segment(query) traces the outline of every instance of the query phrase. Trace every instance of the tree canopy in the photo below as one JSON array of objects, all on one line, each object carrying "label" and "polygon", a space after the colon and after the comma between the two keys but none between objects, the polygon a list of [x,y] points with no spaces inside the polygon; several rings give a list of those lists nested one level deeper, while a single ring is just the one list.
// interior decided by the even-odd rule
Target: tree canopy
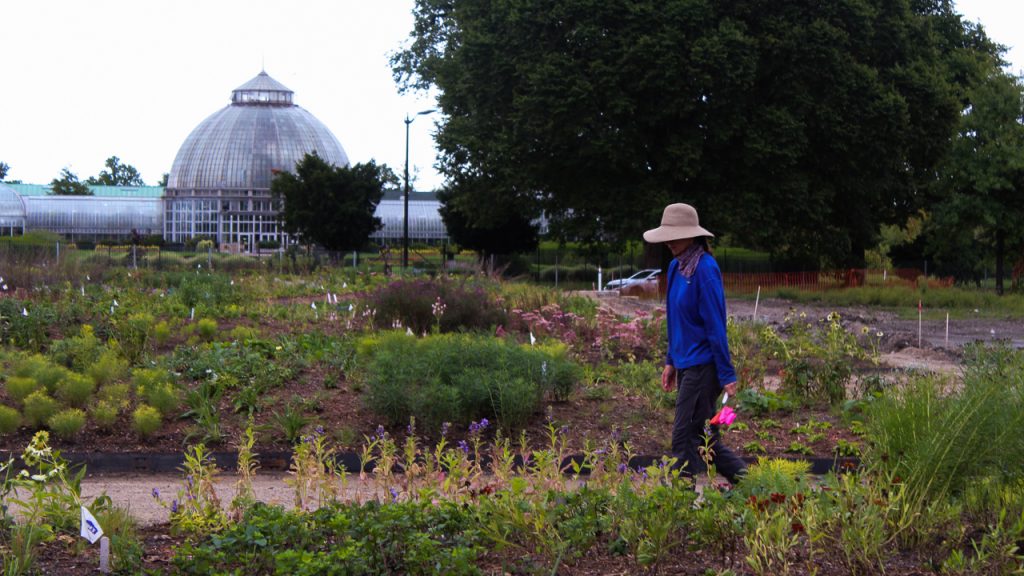
[{"label": "tree canopy", "polygon": [[50,195],[67,196],[90,196],[94,194],[85,183],[80,182],[78,176],[66,167],[62,169],[60,177],[52,180],[50,184]]},{"label": "tree canopy", "polygon": [[657,222],[665,203],[681,201],[696,205],[707,228],[782,258],[809,264],[858,265],[884,223],[901,223],[936,193],[937,169],[947,152],[969,89],[986,76],[998,51],[980,29],[957,16],[950,0],[737,0],[725,3],[715,0],[417,0],[410,43],[392,58],[393,72],[402,90],[436,88],[443,117],[437,136],[442,171],[462,219],[482,231],[501,222],[502,212],[531,219],[545,214],[556,237],[596,244],[634,239]]},{"label": "tree canopy", "polygon": [[8,173],[10,168],[8,164],[4,162],[0,162],[0,181],[4,181]]},{"label": "tree canopy", "polygon": [[382,224],[373,214],[387,187],[397,186],[398,179],[386,165],[378,165],[373,161],[353,165],[349,167],[335,167],[314,154],[308,154],[296,165],[295,173],[281,172],[275,175],[271,187],[272,194],[284,201],[280,216],[285,232],[299,235],[304,241],[318,244],[330,250],[354,250],[363,247],[372,233]]},{"label": "tree canopy", "polygon": [[971,91],[969,108],[963,113],[948,162],[944,169],[946,193],[933,209],[928,234],[928,247],[943,271],[962,278],[979,277],[986,255],[994,255],[997,289],[999,293],[1003,292],[1004,261],[1009,253],[1024,254],[1024,115],[1024,87],[1018,78],[997,69]]},{"label": "tree canopy", "polygon": [[117,156],[111,156],[105,162],[106,170],[101,171],[97,177],[89,177],[85,183],[93,185],[116,186],[144,186],[145,184],[140,174],[136,168],[128,164],[123,164]]}]

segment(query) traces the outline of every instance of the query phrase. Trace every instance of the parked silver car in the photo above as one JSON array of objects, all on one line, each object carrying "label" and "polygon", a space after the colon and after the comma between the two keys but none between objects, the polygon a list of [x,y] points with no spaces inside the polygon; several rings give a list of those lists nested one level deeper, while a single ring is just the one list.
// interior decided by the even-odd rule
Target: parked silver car
[{"label": "parked silver car", "polygon": [[656,282],[662,271],[658,269],[644,269],[626,278],[612,280],[605,284],[604,288],[609,290],[614,289],[620,289],[635,284],[647,282]]}]

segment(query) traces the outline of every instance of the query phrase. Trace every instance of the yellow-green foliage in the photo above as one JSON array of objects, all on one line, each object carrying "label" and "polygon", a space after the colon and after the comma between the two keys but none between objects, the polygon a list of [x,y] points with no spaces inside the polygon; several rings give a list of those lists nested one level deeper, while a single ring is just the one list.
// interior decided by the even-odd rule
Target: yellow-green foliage
[{"label": "yellow-green foliage", "polygon": [[62,380],[58,383],[57,387],[56,396],[67,405],[73,407],[81,408],[85,407],[92,395],[96,386],[92,378],[73,372],[68,372]]},{"label": "yellow-green foliage", "polygon": [[81,372],[85,370],[100,354],[104,347],[103,343],[95,334],[92,326],[88,324],[81,326],[79,335],[68,338],[55,342],[51,350],[51,355],[57,363]]},{"label": "yellow-green foliage", "polygon": [[47,421],[48,426],[53,432],[57,436],[64,439],[72,439],[79,433],[84,426],[86,421],[86,415],[84,411],[76,408],[69,408],[61,411],[50,417]]},{"label": "yellow-green foliage", "polygon": [[135,384],[137,397],[144,399],[146,403],[155,408],[165,417],[175,416],[180,406],[180,394],[173,381],[172,375],[165,370],[155,369],[137,369],[133,371],[133,383]]},{"label": "yellow-green foliage", "polygon": [[810,464],[806,461],[759,457],[758,463],[749,467],[747,473],[740,482],[737,488],[743,496],[750,496],[767,497],[774,493],[790,496],[800,492],[807,492],[808,488],[807,482],[810,471]]},{"label": "yellow-green foliage", "polygon": [[20,426],[22,418],[20,413],[11,407],[0,405],[0,435],[6,435],[14,433],[18,428]]},{"label": "yellow-green foliage", "polygon": [[26,397],[41,387],[39,383],[34,378],[26,376],[15,376],[13,375],[8,377],[5,387],[8,395],[12,400],[19,404],[23,403]]},{"label": "yellow-green foliage", "polygon": [[217,334],[218,324],[214,319],[204,318],[198,321],[197,326],[197,330],[198,334],[202,340],[209,342],[213,340]]},{"label": "yellow-green foliage", "polygon": [[43,425],[58,409],[58,403],[41,389],[29,395],[25,400],[24,405],[24,415],[26,423],[31,427],[35,428]]},{"label": "yellow-green foliage", "polygon": [[154,325],[153,330],[153,336],[156,344],[161,346],[166,344],[169,340],[171,335],[171,328],[169,324],[166,320],[161,320]]},{"label": "yellow-green foliage", "polygon": [[14,372],[17,376],[34,378],[36,382],[45,388],[49,394],[55,393],[58,383],[65,378],[69,372],[66,368],[57,365],[51,362],[46,358],[40,355],[32,355],[17,363],[14,368]]},{"label": "yellow-green foliage", "polygon": [[128,363],[118,355],[118,353],[112,350],[106,350],[100,356],[87,370],[88,375],[91,377],[98,387],[102,387],[108,384],[115,382],[124,378],[128,370]]},{"label": "yellow-green foliage", "polygon": [[147,405],[140,405],[133,413],[133,425],[136,432],[143,438],[148,438],[159,429],[162,423],[162,419],[160,413],[157,409]]},{"label": "yellow-green foliage", "polygon": [[92,407],[91,412],[92,418],[99,429],[107,431],[111,430],[120,412],[119,405],[106,400],[100,400]]},{"label": "yellow-green foliage", "polygon": [[100,388],[98,394],[99,401],[105,401],[120,409],[127,407],[130,393],[130,388],[127,384],[121,383],[116,383],[112,384],[108,384]]},{"label": "yellow-green foliage", "polygon": [[259,332],[256,328],[251,328],[239,325],[233,328],[229,333],[229,338],[234,341],[238,341],[242,342],[259,338]]}]

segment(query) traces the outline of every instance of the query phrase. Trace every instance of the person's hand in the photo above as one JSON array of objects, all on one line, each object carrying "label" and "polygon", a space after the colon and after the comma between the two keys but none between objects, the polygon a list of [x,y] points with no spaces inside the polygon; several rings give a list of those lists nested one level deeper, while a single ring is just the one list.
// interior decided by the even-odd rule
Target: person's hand
[{"label": "person's hand", "polygon": [[665,392],[670,392],[676,387],[676,368],[671,365],[666,365],[663,370],[661,381],[662,387]]},{"label": "person's hand", "polygon": [[734,382],[724,386],[724,391],[730,396],[735,396],[738,383]]}]

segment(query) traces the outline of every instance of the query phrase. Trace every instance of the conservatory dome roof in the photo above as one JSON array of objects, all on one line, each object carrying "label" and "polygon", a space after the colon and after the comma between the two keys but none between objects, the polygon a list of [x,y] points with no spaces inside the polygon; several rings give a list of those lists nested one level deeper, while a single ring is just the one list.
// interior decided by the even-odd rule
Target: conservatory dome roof
[{"label": "conservatory dome roof", "polygon": [[328,128],[307,111],[293,103],[291,90],[262,71],[257,76],[232,91],[231,104],[209,116],[194,129],[179,149],[168,177],[167,189],[182,191],[253,190],[269,190],[274,171],[294,171],[295,166],[307,153],[316,152],[322,159],[336,166],[348,166],[348,158],[341,145]]}]

